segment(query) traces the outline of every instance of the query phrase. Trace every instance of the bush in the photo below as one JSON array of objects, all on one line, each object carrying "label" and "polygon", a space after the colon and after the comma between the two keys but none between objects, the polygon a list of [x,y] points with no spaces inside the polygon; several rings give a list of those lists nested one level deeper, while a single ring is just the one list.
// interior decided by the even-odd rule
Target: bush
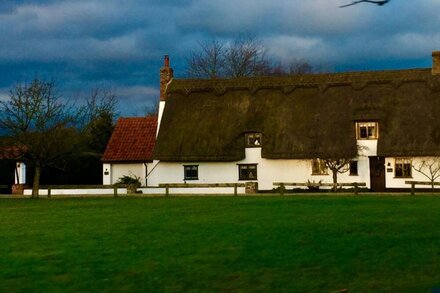
[{"label": "bush", "polygon": [[131,176],[125,175],[121,177],[120,177],[116,183],[117,184],[123,185],[136,184],[141,184],[140,179],[141,178],[134,175]]}]

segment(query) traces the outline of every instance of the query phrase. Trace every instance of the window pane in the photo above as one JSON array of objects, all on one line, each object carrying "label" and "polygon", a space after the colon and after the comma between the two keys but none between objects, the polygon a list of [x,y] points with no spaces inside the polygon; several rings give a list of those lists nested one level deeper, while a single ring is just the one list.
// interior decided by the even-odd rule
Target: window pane
[{"label": "window pane", "polygon": [[239,180],[256,180],[257,178],[257,166],[255,165],[239,165]]},{"label": "window pane", "polygon": [[365,127],[360,127],[360,138],[366,138],[368,137],[367,132],[367,128]]},{"label": "window pane", "polygon": [[184,166],[184,179],[187,180],[197,180],[198,178],[198,166],[196,165],[193,165],[189,166]]},{"label": "window pane", "polygon": [[395,177],[403,177],[403,171],[402,164],[396,164],[395,167]]},{"label": "window pane", "polygon": [[261,133],[254,133],[252,134],[246,134],[246,146],[248,147],[252,147],[261,146]]},{"label": "window pane", "polygon": [[405,177],[411,177],[411,164],[405,163],[403,166],[403,172]]},{"label": "window pane", "polygon": [[358,175],[358,162],[356,161],[351,161],[350,164],[350,175]]}]

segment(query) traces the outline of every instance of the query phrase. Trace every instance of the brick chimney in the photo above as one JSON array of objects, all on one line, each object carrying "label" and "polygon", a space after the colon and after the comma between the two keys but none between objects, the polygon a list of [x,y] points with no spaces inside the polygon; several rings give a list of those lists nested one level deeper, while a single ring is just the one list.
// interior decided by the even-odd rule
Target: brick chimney
[{"label": "brick chimney", "polygon": [[173,70],[170,66],[170,62],[169,57],[170,56],[166,55],[164,57],[164,65],[160,70],[160,101],[164,101],[166,100],[166,96],[165,94],[168,83],[170,82],[173,77]]},{"label": "brick chimney", "polygon": [[432,70],[432,74],[435,75],[440,75],[440,51],[434,51],[432,54],[433,61]]}]

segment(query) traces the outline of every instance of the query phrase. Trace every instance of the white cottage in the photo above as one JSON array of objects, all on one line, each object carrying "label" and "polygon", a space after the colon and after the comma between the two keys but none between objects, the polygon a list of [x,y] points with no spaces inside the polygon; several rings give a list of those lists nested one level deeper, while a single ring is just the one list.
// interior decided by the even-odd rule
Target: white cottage
[{"label": "white cottage", "polygon": [[[427,180],[423,175],[415,170],[424,161],[436,160],[440,155],[440,120],[437,116],[440,111],[440,52],[433,52],[433,68],[419,69],[300,75],[280,77],[260,77],[206,80],[196,79],[192,80],[174,79],[167,55],[161,73],[161,91],[156,140],[151,165],[139,171],[148,186],[156,186],[161,183],[223,183],[256,182],[260,191],[274,189],[273,182],[332,182],[332,175],[323,162],[330,159],[351,158],[344,173],[338,175],[338,182],[366,182],[368,188],[375,191],[408,187],[404,180]],[[109,172],[108,165],[104,165],[104,172]],[[104,174],[105,183],[113,183],[107,179]]]}]

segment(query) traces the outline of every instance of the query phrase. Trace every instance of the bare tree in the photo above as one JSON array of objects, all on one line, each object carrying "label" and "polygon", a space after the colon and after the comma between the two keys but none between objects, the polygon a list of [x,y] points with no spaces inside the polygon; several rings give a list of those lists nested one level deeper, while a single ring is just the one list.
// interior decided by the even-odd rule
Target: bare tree
[{"label": "bare tree", "polygon": [[187,73],[189,77],[202,78],[239,77],[252,76],[280,76],[292,74],[298,74],[311,73],[314,69],[308,62],[303,59],[294,60],[287,64],[283,64],[280,62],[276,62],[268,56],[268,51],[258,39],[251,37],[240,37],[229,43],[216,40],[205,43],[199,43],[199,50],[192,52],[187,60],[188,64]]},{"label": "bare tree", "polygon": [[352,3],[340,6],[340,8],[342,8],[355,5],[362,3],[372,3],[377,5],[382,6],[388,3],[391,0],[360,0],[358,1],[353,1]]},{"label": "bare tree", "polygon": [[96,156],[100,157],[104,151],[114,129],[114,123],[117,113],[116,114],[117,101],[116,94],[112,90],[104,88],[93,88],[83,107],[80,108],[81,118],[81,124],[79,128],[82,133],[82,137],[86,140],[85,145],[89,145],[89,153],[94,153]]},{"label": "bare tree", "polygon": [[250,37],[240,37],[229,46],[225,52],[225,64],[224,62],[226,76],[234,77],[238,77],[262,75],[265,73],[270,66],[270,61],[268,57],[266,48],[257,39]]},{"label": "bare tree", "polygon": [[349,165],[352,160],[352,158],[343,158],[341,159],[326,159],[324,160],[327,168],[329,168],[332,172],[332,177],[334,185],[333,190],[333,191],[337,191],[338,175],[339,174],[345,173],[350,170],[350,166]]},{"label": "bare tree", "polygon": [[188,76],[193,77],[201,78],[202,77],[215,78],[224,76],[225,49],[225,45],[216,40],[212,40],[211,42],[203,43],[199,41],[199,50],[191,53],[187,61],[188,63],[188,67],[187,72]]},{"label": "bare tree", "polygon": [[20,149],[21,158],[34,170],[32,197],[38,197],[39,183],[42,168],[51,164],[61,159],[69,153],[73,152],[79,140],[79,137],[75,125],[77,118],[74,108],[63,102],[57,94],[55,90],[55,86],[53,82],[47,82],[36,79],[30,84],[19,84],[10,91],[9,96],[9,100],[0,102],[0,127],[13,142],[13,146]]},{"label": "bare tree", "polygon": [[427,178],[428,178],[431,183],[431,186],[434,191],[434,183],[436,179],[440,178],[440,157],[432,157],[434,158],[429,158],[425,160],[423,160],[418,164],[417,165],[413,165],[413,169],[423,175]]}]

